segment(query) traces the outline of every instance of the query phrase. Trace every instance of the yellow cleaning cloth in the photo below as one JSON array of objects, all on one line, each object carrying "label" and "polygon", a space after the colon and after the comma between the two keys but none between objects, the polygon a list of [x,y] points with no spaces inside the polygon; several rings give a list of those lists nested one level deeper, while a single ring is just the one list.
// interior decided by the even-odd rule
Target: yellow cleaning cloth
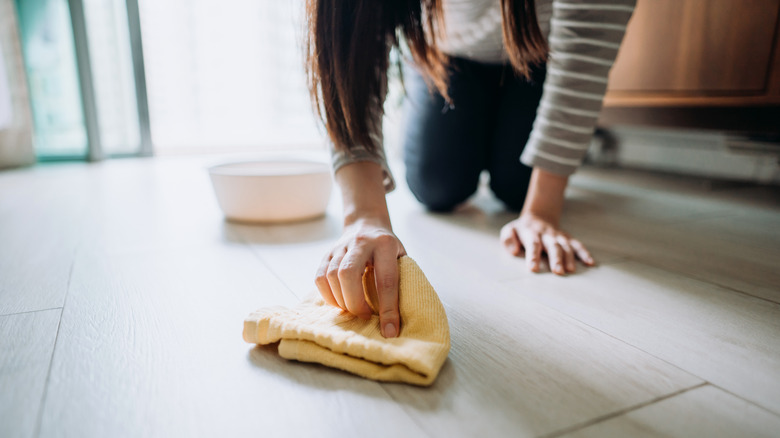
[{"label": "yellow cleaning cloth", "polygon": [[[278,354],[286,359],[318,363],[350,372],[369,379],[392,382],[402,382],[420,385],[430,385],[435,379],[449,352],[450,340],[448,321],[443,307],[436,293],[418,266],[411,258],[404,256],[399,261],[399,306],[401,326],[399,337],[387,339],[380,334],[379,319],[376,313],[368,320],[361,319],[326,303],[318,295],[305,300],[295,309],[277,307],[257,310],[245,320],[243,336],[246,342],[264,345],[279,342]],[[372,309],[377,309],[377,295],[372,269],[367,269],[363,281],[367,301]]]}]

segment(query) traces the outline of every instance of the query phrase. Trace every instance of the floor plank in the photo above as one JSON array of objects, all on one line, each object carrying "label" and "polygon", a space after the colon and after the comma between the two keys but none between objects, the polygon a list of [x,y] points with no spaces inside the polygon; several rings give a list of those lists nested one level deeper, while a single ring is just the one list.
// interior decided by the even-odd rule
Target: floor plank
[{"label": "floor plank", "polygon": [[315,436],[326,430],[326,435],[355,435],[355,430],[375,430],[382,436],[419,434],[418,427],[378,384],[319,366],[296,364],[284,361],[268,348],[252,348],[241,339],[242,319],[253,309],[274,305],[294,305],[299,300],[266,269],[246,247],[229,243],[223,246],[110,256],[82,253],[74,269],[72,284],[63,318],[46,401],[43,409],[42,436],[61,435],[96,436],[243,436],[260,432],[273,436]]},{"label": "floor plank", "polygon": [[0,257],[0,315],[62,307],[67,288],[67,282],[83,229],[82,223],[88,204],[87,192],[89,183],[84,166],[61,165],[0,172]]},{"label": "floor plank", "polygon": [[[527,272],[523,260],[509,256],[498,244],[498,229],[514,217],[484,190],[450,216],[426,213],[402,184],[388,197],[395,230],[436,287],[448,311],[454,346],[437,382],[429,389],[372,382],[324,367],[285,362],[270,348],[253,348],[241,341],[241,321],[252,309],[270,305],[293,305],[312,291],[316,265],[340,235],[340,202],[335,196],[325,219],[281,226],[251,226],[225,222],[217,206],[205,168],[218,158],[115,160],[95,165],[54,165],[0,174],[0,314],[65,306],[45,398],[40,411],[40,435],[116,436],[221,435],[280,435],[381,436],[468,435],[533,436],[561,433],[580,426],[622,432],[645,420],[662,433],[665,416],[678,430],[705,430],[693,420],[718,409],[707,404],[708,397],[743,416],[724,416],[723,431],[735,425],[758,434],[772,423],[759,407],[778,413],[778,303],[780,279],[777,272],[780,214],[770,192],[745,188],[706,189],[696,181],[587,168],[571,180],[564,226],[588,245],[602,264],[565,278]],[[0,317],[0,335],[4,353],[8,342],[41,353],[49,343],[25,343],[27,334],[52,325],[14,318],[40,318],[38,312]],[[13,406],[0,425],[29,436],[31,410],[16,416],[17,400],[3,393],[0,407]],[[1,366],[28,361],[22,353],[0,356]],[[690,412],[691,424],[675,423],[675,412]],[[19,378],[0,367],[0,383]],[[709,395],[705,380],[723,389]]]},{"label": "floor plank", "polygon": [[652,190],[624,177],[610,178],[608,171],[606,177],[594,178],[592,173],[575,181],[569,197],[564,218],[564,226],[585,242],[592,242],[611,252],[705,281],[731,288],[780,303],[780,273],[777,262],[780,258],[780,205],[765,199],[760,202],[733,195],[728,196],[690,187],[677,194],[671,188],[658,183],[664,190]]},{"label": "floor plank", "polygon": [[417,417],[429,433],[446,436],[459,435],[538,436],[685,388],[699,384],[701,380],[602,333],[528,300],[511,302],[501,298],[510,292],[498,284],[452,270],[447,258],[440,254],[422,256],[420,264],[441,297],[448,311],[453,341],[449,364],[432,392],[397,386],[388,389],[395,399],[405,403],[408,412]]},{"label": "floor plank", "polygon": [[[780,303],[780,271],[776,262],[780,257],[780,247],[765,245],[765,239],[758,238],[737,240],[714,225],[719,219],[683,222],[675,224],[660,224],[623,220],[606,220],[574,215],[569,221],[570,228],[586,241],[593,241],[615,253],[678,273],[737,290]],[[772,229],[763,229],[760,233],[765,236],[773,233]],[[720,218],[725,221],[730,219]]]},{"label": "floor plank", "polygon": [[617,192],[626,191],[633,193],[638,189],[647,194],[659,197],[677,196],[697,201],[705,200],[741,208],[750,207],[780,209],[780,199],[777,186],[737,181],[720,180],[679,174],[627,168],[586,166],[580,168],[571,178],[571,184],[578,187],[595,189],[599,191]]},{"label": "floor plank", "polygon": [[631,437],[642,438],[706,437],[715,438],[746,437],[776,437],[780,428],[780,417],[717,388],[707,385],[630,412],[625,414],[561,436],[569,438],[589,438]]},{"label": "floor plank", "polygon": [[298,298],[302,299],[315,290],[314,277],[321,261],[341,235],[341,222],[335,206],[331,206],[329,216],[322,219],[291,224],[265,226],[234,223],[225,223],[225,229],[232,235],[237,236],[237,240],[250,246],[255,254],[265,266],[275,273]]},{"label": "floor plank", "polygon": [[109,256],[186,248],[210,247],[230,238],[211,186],[206,168],[207,159],[149,159],[110,161],[97,164],[90,168],[90,177],[94,182],[89,193],[93,205],[85,221],[88,231],[79,250],[105,254]]},{"label": "floor plank", "polygon": [[[445,304],[452,333],[452,350],[439,378],[432,388],[425,389],[396,385],[384,385],[394,400],[419,422],[427,433],[437,436],[488,434],[492,436],[535,436],[557,430],[670,393],[699,384],[702,380],[587,326],[529,300],[522,302],[503,299],[509,293],[500,283],[473,275],[467,271],[453,270],[451,260],[459,256],[420,248],[415,255]],[[306,256],[307,248],[301,248],[297,257],[291,249],[277,263],[284,264]],[[299,273],[280,271],[282,281],[295,283]]]},{"label": "floor plank", "polygon": [[34,436],[39,413],[61,313],[60,308],[50,310],[24,313],[12,315],[0,316],[0,382],[3,394],[0,398],[0,436],[10,438]]},{"label": "floor plank", "polygon": [[502,298],[519,303],[532,298],[675,365],[740,396],[780,414],[780,344],[776,341],[780,330],[780,305],[714,285],[635,262],[624,262],[591,270],[581,276],[567,278],[565,285],[550,276],[539,276],[511,281],[506,284],[518,293]]}]

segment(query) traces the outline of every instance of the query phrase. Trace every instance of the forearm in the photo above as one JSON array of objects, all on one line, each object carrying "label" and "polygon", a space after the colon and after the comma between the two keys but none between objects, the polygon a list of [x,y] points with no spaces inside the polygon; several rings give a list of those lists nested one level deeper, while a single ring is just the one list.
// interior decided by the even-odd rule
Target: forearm
[{"label": "forearm", "polygon": [[341,190],[343,200],[344,226],[347,227],[361,221],[372,221],[390,228],[390,220],[385,197],[385,188],[383,184],[384,174],[381,165],[368,161],[361,161],[345,165],[339,169],[335,176],[336,181]]},{"label": "forearm", "polygon": [[558,228],[560,223],[560,219],[563,208],[565,190],[568,183],[568,177],[548,172],[536,166],[532,172],[531,178],[522,213],[532,214],[543,218]]}]

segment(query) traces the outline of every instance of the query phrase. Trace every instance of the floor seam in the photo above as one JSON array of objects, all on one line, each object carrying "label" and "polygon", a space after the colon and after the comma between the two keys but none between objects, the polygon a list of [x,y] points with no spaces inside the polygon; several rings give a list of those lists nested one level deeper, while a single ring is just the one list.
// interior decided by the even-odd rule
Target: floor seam
[{"label": "floor seam", "polygon": [[623,415],[642,408],[680,395],[693,390],[709,385],[709,382],[705,381],[702,383],[673,392],[638,404],[591,419],[550,433],[538,436],[541,438],[553,438],[585,428]]},{"label": "floor seam", "polygon": [[[727,393],[764,410],[774,415],[780,416],[780,412],[776,412],[762,405],[755,401],[747,399],[724,388],[711,382],[707,379],[668,360],[658,356],[653,353],[646,350],[599,328],[568,313],[534,297],[525,295],[527,298],[550,309],[559,313],[564,316],[584,325],[632,348],[650,356],[666,364],[697,378],[702,380],[705,384],[709,384]],[[632,259],[627,261],[638,262]],[[510,281],[506,281],[508,284]]]},{"label": "floor seam", "polygon": [[[780,301],[775,301],[771,299],[755,295],[751,293],[737,289],[733,287],[694,276],[690,275],[686,273],[670,269],[668,267],[644,260],[636,256],[612,251],[614,255],[622,257],[621,259],[615,260],[604,264],[600,264],[596,266],[612,266],[630,262],[639,263],[664,271],[706,284],[722,288],[735,293],[753,298],[776,305],[780,305]],[[513,278],[505,278],[496,280],[500,283],[509,283],[515,281],[522,280],[522,277],[517,277]]]},{"label": "floor seam", "polygon": [[432,435],[426,431],[423,425],[417,417],[408,411],[406,405],[394,397],[391,392],[387,390],[383,384],[380,384],[381,389],[389,396],[391,400],[396,403],[397,406],[400,406],[404,413],[406,414],[425,436],[431,437]]},{"label": "floor seam", "polygon": [[254,247],[250,242],[243,238],[240,233],[229,230],[229,232],[233,234],[239,239],[241,243],[261,264],[264,267],[270,272],[272,276],[278,280],[284,287],[296,300],[300,300],[301,298],[297,296],[287,283],[280,277],[270,265],[266,262],[262,256]]},{"label": "floor seam", "polygon": [[775,411],[762,405],[755,401],[750,400],[723,387],[719,385],[709,382],[711,386],[720,390],[730,395],[754,406],[766,412],[776,416],[780,417],[780,412]]},{"label": "floor seam", "polygon": [[35,429],[33,435],[40,438],[44,410],[49,388],[54,359],[58,343],[59,335],[65,308],[70,291],[72,278],[79,250],[74,251],[74,255],[69,272],[67,283],[65,296],[63,300],[63,305],[60,309],[60,317],[58,322],[57,329],[45,381],[44,385],[44,389],[39,406]]},{"label": "floor seam", "polygon": [[63,307],[52,307],[50,308],[40,309],[27,311],[8,313],[4,314],[0,314],[0,317],[10,316],[17,315],[27,314],[39,312],[50,311],[50,310],[63,309]]},{"label": "floor seam", "polygon": [[780,305],[780,301],[776,301],[771,299],[755,295],[751,293],[737,289],[732,286],[725,285],[720,283],[696,277],[686,273],[670,269],[668,267],[659,265],[654,263],[637,258],[634,256],[627,255],[626,258],[630,261],[641,263],[646,265],[690,279],[715,286],[743,295],[750,297],[776,305]]},{"label": "floor seam", "polygon": [[659,222],[659,225],[665,226],[670,225],[694,224],[698,222],[721,219],[725,218],[738,217],[740,213],[731,213],[724,211],[716,210],[718,211],[708,212],[692,213],[665,221]]},{"label": "floor seam", "polygon": [[527,298],[532,300],[536,303],[541,305],[563,316],[611,338],[625,345],[664,363],[691,376],[695,377],[705,383],[707,383],[707,379],[682,367],[656,355],[655,354],[637,346],[632,343],[618,337],[573,315],[536,298],[532,296],[524,295]]}]

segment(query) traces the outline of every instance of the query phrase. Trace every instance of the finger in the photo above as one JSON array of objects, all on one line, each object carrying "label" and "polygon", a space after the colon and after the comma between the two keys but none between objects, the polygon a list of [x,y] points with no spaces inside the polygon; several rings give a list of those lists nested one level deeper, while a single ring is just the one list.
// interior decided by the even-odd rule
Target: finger
[{"label": "finger", "polygon": [[398,304],[398,287],[399,279],[397,253],[393,248],[379,249],[374,255],[374,270],[377,292],[378,302],[378,309],[381,333],[386,338],[392,338],[400,335],[400,320]]},{"label": "finger", "polygon": [[339,269],[346,252],[346,248],[344,248],[335,253],[328,266],[326,275],[333,296],[338,306],[347,311],[341,288],[339,277]]},{"label": "finger", "polygon": [[508,252],[515,256],[520,256],[521,252],[521,244],[515,228],[510,224],[506,224],[502,229],[500,235],[500,239],[503,245]]},{"label": "finger", "polygon": [[328,279],[327,274],[329,265],[332,258],[332,254],[328,254],[321,262],[317,270],[315,277],[315,283],[320,294],[327,303],[333,306],[339,306],[333,295]]},{"label": "finger", "polygon": [[571,239],[570,244],[575,252],[577,257],[585,264],[589,266],[595,266],[595,261],[591,254],[583,244],[579,241],[575,239]]},{"label": "finger", "polygon": [[558,275],[564,275],[565,271],[563,263],[563,251],[553,235],[549,234],[544,234],[542,237],[542,241],[546,252],[547,252],[549,267],[552,272]]},{"label": "finger", "polygon": [[531,232],[521,234],[521,240],[524,247],[527,267],[533,272],[539,272],[541,263],[542,249],[543,245],[539,234]]},{"label": "finger", "polygon": [[570,244],[569,239],[565,236],[560,235],[557,239],[557,241],[563,252],[563,257],[564,265],[566,272],[575,272],[576,268],[575,261],[575,256],[574,251]]},{"label": "finger", "polygon": [[369,319],[372,313],[365,299],[365,294],[362,281],[368,260],[371,254],[364,248],[352,248],[347,253],[342,261],[338,271],[338,276],[344,301],[347,311],[363,319]]}]

